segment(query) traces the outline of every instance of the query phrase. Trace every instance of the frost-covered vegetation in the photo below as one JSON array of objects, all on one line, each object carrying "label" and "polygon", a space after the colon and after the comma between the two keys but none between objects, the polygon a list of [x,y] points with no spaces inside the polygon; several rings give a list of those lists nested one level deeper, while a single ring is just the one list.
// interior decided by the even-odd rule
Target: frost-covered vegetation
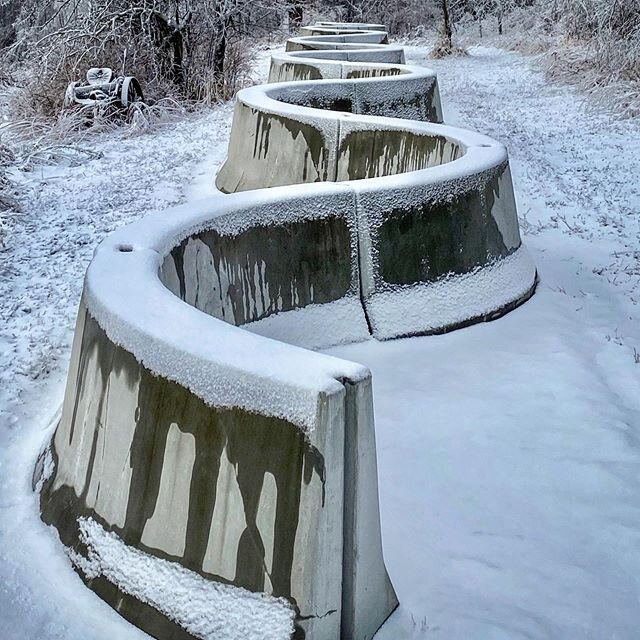
[{"label": "frost-covered vegetation", "polygon": [[58,115],[67,83],[83,77],[89,66],[109,66],[119,73],[136,76],[142,79],[148,101],[153,102],[169,96],[184,101],[213,102],[229,97],[244,80],[250,65],[248,54],[252,49],[244,40],[249,35],[253,39],[279,28],[286,12],[281,1],[217,0],[96,0],[5,0],[5,25],[3,53],[6,74],[23,89],[18,98],[25,110],[31,108],[37,115]]},{"label": "frost-covered vegetation", "polygon": [[460,10],[460,31],[464,38],[500,35],[499,46],[511,47],[526,53],[543,53],[542,60],[549,75],[553,79],[574,84],[591,93],[607,107],[612,108],[623,117],[636,117],[640,116],[640,0],[450,0],[463,6]]},{"label": "frost-covered vegetation", "polygon": [[255,40],[281,35],[317,18],[384,23],[394,35],[421,36],[436,40],[439,33],[438,53],[457,51],[471,39],[504,35],[504,44],[530,52],[549,52],[547,64],[551,74],[562,79],[578,82],[588,89],[613,85],[618,105],[626,115],[636,115],[640,110],[638,83],[640,79],[640,0],[316,0],[310,3],[297,0],[77,0],[0,0],[0,84],[12,90],[3,92],[3,105],[19,117],[58,118],[67,84],[82,77],[90,66],[111,66],[116,72],[139,77],[143,83],[148,104],[170,97],[182,104],[207,103],[229,98],[247,79]]}]

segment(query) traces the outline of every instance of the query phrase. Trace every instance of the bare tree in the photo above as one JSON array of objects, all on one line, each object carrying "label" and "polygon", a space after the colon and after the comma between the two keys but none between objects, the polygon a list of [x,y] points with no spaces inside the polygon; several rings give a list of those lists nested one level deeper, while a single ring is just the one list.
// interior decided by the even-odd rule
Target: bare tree
[{"label": "bare tree", "polygon": [[443,42],[446,49],[452,50],[453,46],[452,39],[452,30],[449,9],[448,0],[441,0],[442,11],[443,15],[443,30],[442,34],[443,38]]},{"label": "bare tree", "polygon": [[297,31],[302,25],[304,13],[304,7],[303,3],[299,0],[293,0],[290,4],[288,10],[289,30],[293,32]]}]

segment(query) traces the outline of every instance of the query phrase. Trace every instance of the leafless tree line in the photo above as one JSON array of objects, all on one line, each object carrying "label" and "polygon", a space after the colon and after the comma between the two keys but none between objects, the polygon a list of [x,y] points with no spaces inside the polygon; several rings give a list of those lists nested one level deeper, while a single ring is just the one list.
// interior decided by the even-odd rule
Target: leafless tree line
[{"label": "leafless tree line", "polygon": [[170,96],[189,101],[211,101],[231,95],[247,70],[246,59],[247,47],[242,46],[243,40],[265,34],[286,24],[290,5],[288,0],[125,0],[0,0],[0,24],[4,21],[4,30],[0,32],[0,44],[5,65],[17,66],[23,70],[22,82],[33,85],[33,98],[40,102],[43,113],[53,113],[58,107],[67,82],[81,78],[90,66],[110,66],[118,73],[139,76],[144,83],[147,96],[152,100],[162,96]]},{"label": "leafless tree line", "polygon": [[591,64],[627,83],[640,80],[640,0],[0,0],[0,55],[5,64],[0,70],[0,80],[11,71],[9,80],[26,88],[28,102],[35,104],[43,115],[58,112],[67,82],[81,78],[90,66],[111,66],[116,72],[137,76],[144,82],[146,98],[153,100],[170,95],[181,101],[209,102],[230,96],[249,70],[246,41],[271,33],[282,34],[318,17],[343,21],[383,22],[394,35],[440,35],[438,49],[445,55],[456,50],[455,38],[462,25],[474,25],[479,36],[514,32],[523,40],[552,36],[579,43],[590,57]]}]

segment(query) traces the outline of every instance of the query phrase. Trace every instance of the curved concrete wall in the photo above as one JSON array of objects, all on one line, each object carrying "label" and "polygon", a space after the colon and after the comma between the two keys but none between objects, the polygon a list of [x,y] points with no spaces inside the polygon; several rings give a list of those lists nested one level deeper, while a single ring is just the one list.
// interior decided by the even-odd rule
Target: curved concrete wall
[{"label": "curved concrete wall", "polygon": [[[242,90],[237,97],[227,160],[217,176],[216,185],[225,193],[290,184],[361,179],[415,170],[432,165],[430,153],[423,153],[444,137],[420,127],[420,122],[441,122],[442,114],[435,72],[425,69],[387,62],[389,46],[377,44],[372,49],[315,53],[293,52],[273,56],[270,74],[271,85]],[[400,124],[381,120],[371,126],[360,118],[353,120],[353,114],[411,119],[417,122]],[[317,36],[298,39],[321,45]],[[360,133],[354,132],[362,123],[369,129]],[[354,144],[363,147],[356,154]],[[377,165],[377,171],[364,168]],[[372,152],[376,158],[367,158]]]},{"label": "curved concrete wall", "polygon": [[[45,479],[41,502],[43,518],[54,525],[86,583],[134,623],[158,638],[203,637],[175,612],[171,598],[153,600],[154,566],[177,583],[199,579],[219,585],[208,606],[226,608],[225,598],[250,611],[253,592],[268,594],[261,617],[222,637],[260,638],[265,626],[285,629],[283,638],[371,637],[397,603],[383,563],[379,521],[370,373],[363,367],[264,338],[236,326],[303,305],[342,301],[344,321],[366,326],[359,304],[355,236],[350,191],[314,184],[310,191],[293,194],[285,188],[226,197],[156,215],[118,231],[100,246],[87,272],[63,414],[49,452],[51,475]],[[152,577],[126,574],[130,550],[145,555]],[[233,628],[235,617],[220,613],[224,624]],[[107,545],[122,545],[115,561]]]},{"label": "curved concrete wall", "polygon": [[[40,465],[42,519],[56,527],[74,565],[87,584],[129,620],[157,638],[293,638],[369,640],[398,603],[382,558],[370,372],[365,367],[307,350],[350,341],[437,332],[500,315],[529,297],[535,284],[535,268],[521,245],[506,150],[488,137],[438,124],[440,108],[434,73],[384,61],[386,44],[363,47],[355,41],[339,44],[350,48],[287,53],[274,59],[272,73],[285,81],[239,93],[228,158],[216,181],[227,195],[152,215],[115,233],[101,244],[87,272],[61,421]],[[301,81],[314,68],[323,80]],[[371,29],[354,29],[369,42]],[[391,118],[406,109],[413,119]]]},{"label": "curved concrete wall", "polygon": [[346,185],[353,192],[353,213],[356,223],[361,301],[371,334],[380,339],[444,331],[499,316],[530,296],[535,284],[535,268],[521,243],[507,153],[502,145],[482,135],[441,125],[441,109],[436,77],[431,70],[386,61],[390,46],[381,43],[383,31],[360,26],[327,23],[302,30],[311,34],[289,40],[286,52],[272,56],[269,85],[241,91],[238,95],[228,156],[215,181],[219,189],[227,193],[291,184],[333,181]]},{"label": "curved concrete wall", "polygon": [[353,46],[387,44],[388,40],[386,31],[366,30],[355,30],[321,27],[302,27],[301,36],[292,38],[287,41],[286,47],[288,51],[311,49],[329,49]]},{"label": "curved concrete wall", "polygon": [[342,22],[321,21],[317,21],[315,27],[320,27],[332,29],[345,29],[351,31],[368,31],[372,30],[379,31],[386,31],[386,26],[382,24],[370,23]]}]

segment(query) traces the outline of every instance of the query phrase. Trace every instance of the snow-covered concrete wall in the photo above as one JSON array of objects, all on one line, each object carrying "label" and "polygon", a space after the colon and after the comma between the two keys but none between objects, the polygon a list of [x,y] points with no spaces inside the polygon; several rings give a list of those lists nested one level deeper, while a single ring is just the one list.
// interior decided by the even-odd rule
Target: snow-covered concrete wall
[{"label": "snow-covered concrete wall", "polygon": [[[354,163],[355,148],[342,133],[343,128],[351,133],[359,120],[353,120],[352,115],[373,115],[441,123],[442,114],[436,76],[432,71],[399,63],[405,61],[401,51],[378,42],[363,50],[364,45],[351,42],[352,50],[326,51],[318,49],[311,58],[307,52],[290,52],[274,56],[270,72],[271,85],[254,87],[238,92],[227,159],[216,178],[216,186],[226,193],[281,185],[342,180],[347,171],[342,165],[345,161]],[[416,135],[410,129],[381,127],[376,145],[384,155],[388,148],[394,156],[393,161],[380,163],[378,176],[425,167],[420,156],[414,153],[416,146],[424,146],[426,136]],[[310,36],[294,39],[320,47],[341,45],[326,45],[325,38],[347,38],[343,36]],[[363,31],[349,35],[362,40],[373,33],[379,42],[381,32]],[[398,144],[408,147],[398,155]],[[344,144],[350,146],[348,154],[343,153]]]},{"label": "snow-covered concrete wall", "polygon": [[286,44],[287,51],[323,48],[331,49],[336,48],[360,47],[364,45],[373,45],[386,44],[388,40],[386,31],[337,29],[325,27],[303,27],[301,31],[302,35],[288,40]]},{"label": "snow-covered concrete wall", "polygon": [[[369,640],[398,603],[383,562],[379,515],[371,377],[366,367],[307,350],[374,337],[383,339],[445,330],[498,316],[528,298],[535,285],[535,268],[521,244],[507,156],[503,146],[484,136],[438,124],[441,111],[434,73],[368,57],[388,45],[362,46],[352,39],[339,50],[290,53],[275,60],[273,73],[287,80],[242,91],[238,97],[227,161],[216,179],[222,193],[208,200],[156,214],[114,233],[99,247],[86,275],[62,417],[42,467],[41,515],[56,527],[72,562],[88,585],[132,622],[158,638],[296,638]],[[353,29],[369,43],[372,30]]]},{"label": "snow-covered concrete wall", "polygon": [[[285,188],[234,194],[150,216],[115,233],[100,246],[88,270],[78,322],[63,413],[49,451],[41,502],[43,520],[55,525],[71,559],[86,583],[123,615],[156,637],[289,638],[337,638],[341,629],[355,629],[353,637],[370,638],[398,603],[382,562],[370,374],[364,367],[265,338],[251,327],[275,312],[337,304],[339,320],[351,333],[346,339],[360,339],[369,334],[358,296],[357,238],[349,188],[317,183],[305,190]],[[205,604],[218,615],[217,635],[201,636],[203,613],[172,601],[170,584],[202,586],[201,580],[220,583]],[[265,593],[259,618],[253,618],[254,593]],[[128,561],[145,566],[145,573],[128,573]],[[242,627],[236,623],[247,612]]]},{"label": "snow-covered concrete wall", "polygon": [[319,36],[332,38],[326,42],[348,42],[384,44],[388,43],[388,35],[384,26],[380,25],[368,25],[360,23],[356,28],[352,28],[345,24],[341,25],[337,23],[334,26],[327,23],[313,26],[301,27],[300,32],[301,36]]},{"label": "snow-covered concrete wall", "polygon": [[[499,316],[527,298],[535,286],[535,268],[521,243],[507,154],[502,145],[485,136],[441,125],[442,113],[435,72],[387,60],[390,45],[383,44],[382,29],[328,23],[302,30],[308,34],[289,40],[287,52],[272,56],[269,84],[239,92],[228,157],[216,179],[217,187],[227,193],[292,184],[334,181],[350,188],[357,236],[362,305],[371,334],[380,339],[442,331]],[[285,314],[267,321],[257,317],[259,327],[283,335],[275,325],[289,324]],[[303,340],[300,334],[296,342],[310,346],[324,345],[323,339]],[[345,337],[349,332],[338,332],[336,339]]]}]

